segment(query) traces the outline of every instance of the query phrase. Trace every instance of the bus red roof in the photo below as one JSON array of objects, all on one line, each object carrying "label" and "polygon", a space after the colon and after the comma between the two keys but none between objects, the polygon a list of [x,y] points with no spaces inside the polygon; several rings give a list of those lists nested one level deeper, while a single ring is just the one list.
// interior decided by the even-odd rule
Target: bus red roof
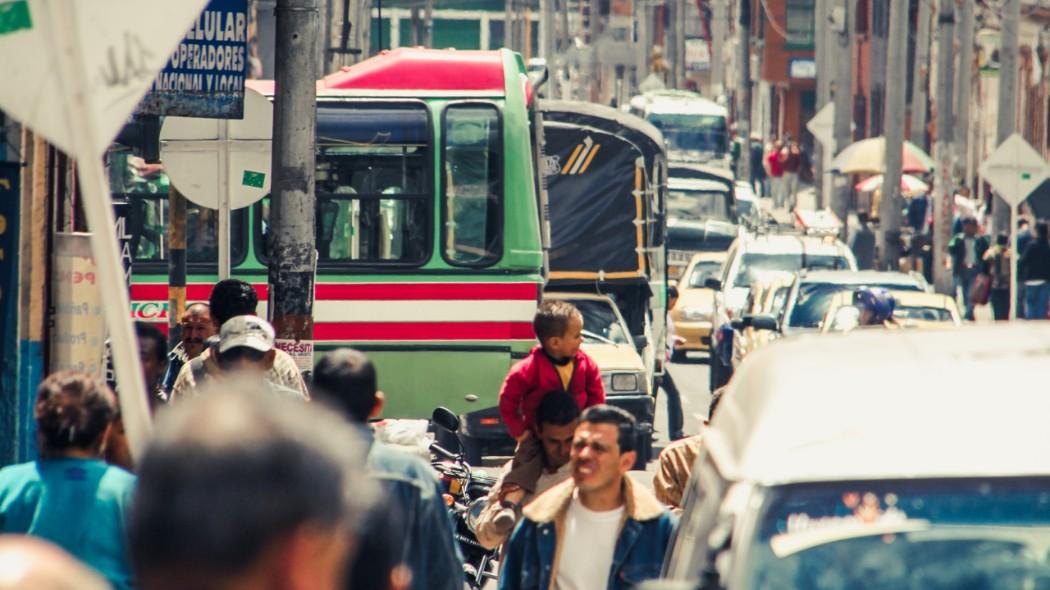
[{"label": "bus red roof", "polygon": [[463,91],[472,92],[489,92],[500,95],[505,93],[505,84],[503,60],[500,51],[439,50],[416,48],[400,48],[387,51],[353,66],[345,67],[340,71],[325,77],[318,86],[330,90],[363,90],[441,92]]}]

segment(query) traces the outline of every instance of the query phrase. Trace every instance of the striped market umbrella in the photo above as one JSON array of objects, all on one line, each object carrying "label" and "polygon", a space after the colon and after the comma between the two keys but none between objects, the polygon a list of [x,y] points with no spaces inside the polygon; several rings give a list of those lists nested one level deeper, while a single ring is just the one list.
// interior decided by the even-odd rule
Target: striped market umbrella
[{"label": "striped market umbrella", "polygon": [[[881,136],[861,140],[846,147],[833,159],[832,170],[848,174],[880,174],[885,172],[885,138]],[[903,173],[928,173],[934,168],[934,162],[922,149],[906,140],[903,150]]]},{"label": "striped market umbrella", "polygon": [[[901,175],[901,193],[906,196],[912,196],[927,193],[930,189],[929,185],[916,177],[908,174]],[[862,192],[872,192],[882,187],[884,180],[884,174],[879,174],[868,178],[855,185],[856,190]]]}]

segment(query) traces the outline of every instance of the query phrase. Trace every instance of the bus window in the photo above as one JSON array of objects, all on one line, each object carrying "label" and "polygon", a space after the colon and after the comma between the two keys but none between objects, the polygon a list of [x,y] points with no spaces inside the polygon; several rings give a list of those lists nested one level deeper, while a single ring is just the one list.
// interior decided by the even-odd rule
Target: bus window
[{"label": "bus window", "polygon": [[450,264],[474,266],[490,265],[500,259],[502,247],[502,217],[500,196],[502,192],[502,150],[499,112],[493,105],[475,104],[449,105],[444,114],[443,186],[444,196],[443,212],[444,220],[443,253]]},{"label": "bus window", "polygon": [[[147,164],[140,158],[125,150],[111,150],[106,158],[112,195],[115,200],[127,202],[125,229],[130,236],[132,255],[135,263],[165,263],[168,258],[167,228],[169,219],[169,180],[160,164]],[[187,201],[186,214],[186,254],[188,263],[203,264],[217,264],[218,256],[217,227],[218,219],[216,211]],[[244,258],[245,247],[243,229],[245,225],[245,210],[233,211],[231,218],[231,259],[235,265]]]},{"label": "bus window", "polygon": [[[318,107],[316,186],[317,205],[315,226],[318,255],[320,264],[360,263],[367,264],[388,263],[421,264],[429,257],[431,193],[429,181],[430,151],[427,113],[421,105],[362,105],[345,104]],[[259,205],[263,236],[269,232],[269,197]]]}]

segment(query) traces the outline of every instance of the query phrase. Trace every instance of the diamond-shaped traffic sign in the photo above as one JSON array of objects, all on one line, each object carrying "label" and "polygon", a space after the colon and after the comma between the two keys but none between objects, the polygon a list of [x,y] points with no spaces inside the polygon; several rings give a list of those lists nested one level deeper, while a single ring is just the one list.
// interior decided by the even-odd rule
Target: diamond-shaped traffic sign
[{"label": "diamond-shaped traffic sign", "polygon": [[1015,133],[1006,139],[980,166],[980,174],[999,194],[1007,203],[1014,207],[1021,203],[1050,176],[1050,167],[1041,155],[1019,134]]}]

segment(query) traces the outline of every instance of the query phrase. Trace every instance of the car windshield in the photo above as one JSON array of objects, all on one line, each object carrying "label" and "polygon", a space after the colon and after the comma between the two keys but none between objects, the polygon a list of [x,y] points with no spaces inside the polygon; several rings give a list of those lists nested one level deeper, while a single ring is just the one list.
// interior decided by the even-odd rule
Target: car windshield
[{"label": "car windshield", "polygon": [[852,291],[864,286],[873,287],[891,288],[896,290],[917,291],[921,290],[918,284],[897,283],[891,284],[865,284],[820,283],[813,282],[800,284],[796,302],[791,310],[787,325],[792,328],[818,328],[823,320],[835,295],[847,291]]},{"label": "car windshield", "polygon": [[583,315],[584,338],[585,342],[600,342],[604,339],[616,344],[626,344],[630,342],[627,332],[609,302],[585,299],[570,300]]},{"label": "car windshield", "polygon": [[671,190],[669,193],[668,208],[679,217],[701,219],[705,220],[712,219],[723,221],[733,221],[729,207],[726,193],[713,191]]},{"label": "car windshield", "polygon": [[849,269],[849,262],[844,256],[787,254],[751,253],[742,256],[740,265],[733,283],[734,287],[747,287],[760,278],[762,274],[770,271],[791,272],[797,272],[803,268],[813,270],[844,270]]},{"label": "car windshield", "polygon": [[704,282],[709,278],[717,278],[721,265],[718,261],[705,261],[698,261],[694,267],[689,277],[688,283],[688,287],[693,288],[700,288],[704,287]]},{"label": "car windshield", "polygon": [[825,590],[910,589],[991,589],[1050,588],[1050,478],[1000,478],[996,479],[922,480],[794,485],[776,489],[761,518],[752,547],[747,588],[767,590],[792,589]]},{"label": "car windshield", "polygon": [[938,307],[916,306],[908,306],[904,307],[897,307],[894,311],[894,317],[900,320],[906,320],[930,322],[953,322],[954,318],[948,309]]}]

